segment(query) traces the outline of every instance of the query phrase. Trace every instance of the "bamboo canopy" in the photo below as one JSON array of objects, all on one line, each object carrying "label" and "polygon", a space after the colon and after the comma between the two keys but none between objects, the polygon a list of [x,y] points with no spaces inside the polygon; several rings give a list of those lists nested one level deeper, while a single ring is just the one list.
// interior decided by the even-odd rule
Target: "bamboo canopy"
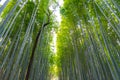
[{"label": "bamboo canopy", "polygon": [[[120,80],[120,0],[6,0],[0,7],[0,80]],[[59,12],[61,19],[60,24],[56,16],[55,12]],[[63,5],[60,5],[59,1],[63,1]]]}]

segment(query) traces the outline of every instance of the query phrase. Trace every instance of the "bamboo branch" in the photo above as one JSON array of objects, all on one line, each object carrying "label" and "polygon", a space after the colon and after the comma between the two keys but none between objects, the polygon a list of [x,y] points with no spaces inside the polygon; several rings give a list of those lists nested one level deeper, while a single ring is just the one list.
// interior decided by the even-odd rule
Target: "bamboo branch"
[{"label": "bamboo branch", "polygon": [[25,80],[28,80],[30,75],[31,68],[33,63],[35,52],[35,51],[37,47],[38,42],[42,31],[42,29],[43,27],[43,31],[45,27],[50,24],[50,14],[51,16],[49,9],[47,14],[46,12],[48,19],[48,21],[47,22],[43,24],[42,28],[41,26],[35,40],[35,42],[33,46],[32,53],[30,57],[30,61],[28,67]]}]

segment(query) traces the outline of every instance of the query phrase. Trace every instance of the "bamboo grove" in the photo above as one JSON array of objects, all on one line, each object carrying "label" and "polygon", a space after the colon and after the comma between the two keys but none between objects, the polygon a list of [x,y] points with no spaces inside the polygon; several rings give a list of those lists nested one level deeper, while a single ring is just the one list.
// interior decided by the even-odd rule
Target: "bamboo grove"
[{"label": "bamboo grove", "polygon": [[[0,80],[120,80],[120,0],[63,0],[63,6],[59,5],[59,0],[6,0],[4,4],[0,6]],[[60,8],[61,19],[60,26],[54,13],[58,7]],[[56,43],[54,47],[53,47],[52,43],[54,42],[55,33],[57,37]],[[53,10],[50,9],[51,6],[54,6]],[[56,48],[55,52],[51,47]]]}]

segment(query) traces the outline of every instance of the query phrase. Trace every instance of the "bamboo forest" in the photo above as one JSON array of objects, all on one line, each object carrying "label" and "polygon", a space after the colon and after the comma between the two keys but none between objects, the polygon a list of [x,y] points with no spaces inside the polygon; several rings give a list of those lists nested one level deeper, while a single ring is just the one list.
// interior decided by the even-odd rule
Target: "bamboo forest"
[{"label": "bamboo forest", "polygon": [[120,80],[120,0],[0,0],[0,80]]}]

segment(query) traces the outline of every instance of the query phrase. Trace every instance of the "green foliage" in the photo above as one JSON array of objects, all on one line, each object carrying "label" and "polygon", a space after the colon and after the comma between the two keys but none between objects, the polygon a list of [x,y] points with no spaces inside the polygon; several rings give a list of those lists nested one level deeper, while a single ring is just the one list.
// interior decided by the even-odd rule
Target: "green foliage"
[{"label": "green foliage", "polygon": [[[116,46],[120,46],[117,41],[118,40],[119,42],[119,35],[120,35],[118,26],[119,16],[117,9],[117,7],[112,7],[110,6],[114,6],[110,1],[112,0],[95,0],[97,1],[89,0],[65,0],[64,3],[63,7],[61,8],[62,20],[61,25],[59,29],[57,41],[57,53],[59,57],[60,61],[60,65],[58,66],[61,68],[59,72],[59,76],[61,80],[70,80],[68,79],[75,80],[91,80],[95,79],[95,80],[100,78],[103,79],[115,79],[119,80],[120,79],[119,74],[119,67],[120,69],[119,62],[120,57],[117,57],[117,53],[119,55],[119,48]],[[116,11],[116,13],[113,12]]]},{"label": "green foliage", "polygon": [[[64,0],[64,4],[61,8],[57,3],[57,0],[10,0],[8,4],[5,7],[0,16],[0,74],[0,79],[5,80],[25,80],[29,64],[31,65],[29,80],[48,80],[53,79],[57,77],[61,80],[120,80],[120,22],[120,6],[119,8],[120,0]],[[51,5],[54,6],[60,7],[61,18],[62,20],[59,27],[57,20],[56,22],[55,16],[53,11],[49,9]],[[36,51],[35,52],[32,65],[30,61],[33,49]],[[41,30],[36,47],[34,49],[34,44],[38,36],[37,35]],[[54,45],[52,45],[54,41],[55,35],[54,37],[55,32],[57,36],[57,40]],[[47,26],[43,27],[47,22],[49,22]],[[51,49],[56,48],[57,52]]]}]

